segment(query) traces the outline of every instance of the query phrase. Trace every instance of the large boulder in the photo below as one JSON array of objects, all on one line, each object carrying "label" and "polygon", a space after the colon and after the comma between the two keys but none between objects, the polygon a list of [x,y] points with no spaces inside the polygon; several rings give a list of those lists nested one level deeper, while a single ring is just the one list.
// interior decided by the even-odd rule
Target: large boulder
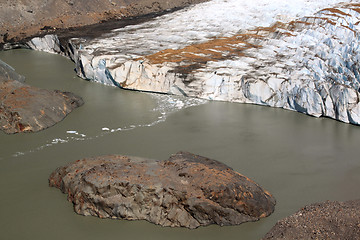
[{"label": "large boulder", "polygon": [[263,239],[265,240],[276,239],[328,239],[360,239],[360,199],[358,200],[344,202],[328,201],[321,203],[317,203],[307,206],[306,206],[294,214],[278,222],[266,235]]},{"label": "large boulder", "polygon": [[215,160],[185,152],[180,152],[173,155],[166,161],[153,160],[141,158],[116,155],[103,156],[79,160],[57,169],[52,173],[49,179],[49,185],[58,188],[64,193],[68,193],[68,200],[73,203],[75,212],[86,216],[91,215],[103,218],[109,218],[133,220],[146,220],[162,226],[195,228],[211,224],[226,225],[236,225],[245,222],[258,220],[271,214],[274,210],[275,200],[272,195],[248,178],[234,171],[229,167]]},{"label": "large boulder", "polygon": [[18,74],[8,65],[1,61],[0,62],[0,129],[9,134],[21,132],[32,132],[39,131],[52,126],[63,119],[74,109],[80,106],[84,103],[80,97],[68,92],[54,91],[36,88],[23,83],[24,77]]}]

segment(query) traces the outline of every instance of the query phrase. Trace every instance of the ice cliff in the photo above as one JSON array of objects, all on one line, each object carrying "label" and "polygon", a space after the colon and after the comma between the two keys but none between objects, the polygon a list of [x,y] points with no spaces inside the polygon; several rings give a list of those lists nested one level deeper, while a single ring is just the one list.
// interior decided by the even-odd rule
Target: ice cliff
[{"label": "ice cliff", "polygon": [[[359,83],[359,68],[360,64],[359,41],[360,4],[357,0],[344,3],[339,1],[292,1],[288,3],[281,1],[261,1],[215,0],[160,17],[148,22],[115,30],[96,39],[88,40],[79,38],[69,40],[68,54],[75,62],[79,76],[91,80],[128,89],[174,94],[206,99],[257,104],[293,110],[317,117],[324,116],[348,123],[360,125]],[[58,43],[56,36],[48,36],[44,38],[35,38],[28,44],[33,48],[58,53],[60,48],[52,47],[51,38]]]}]

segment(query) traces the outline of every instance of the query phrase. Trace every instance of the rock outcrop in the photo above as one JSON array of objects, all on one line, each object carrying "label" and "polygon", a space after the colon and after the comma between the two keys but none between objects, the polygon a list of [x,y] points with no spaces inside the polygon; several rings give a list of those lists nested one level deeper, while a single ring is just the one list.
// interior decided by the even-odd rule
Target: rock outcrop
[{"label": "rock outcrop", "polygon": [[272,195],[248,178],[234,171],[229,167],[217,161],[185,152],[180,152],[173,155],[166,161],[159,161],[133,157],[114,155],[104,156],[79,160],[57,169],[52,173],[49,179],[50,186],[57,187],[64,193],[68,194],[68,200],[73,203],[76,213],[84,215],[91,215],[103,218],[109,218],[133,220],[144,220],[164,226],[195,228],[211,224],[228,225],[234,225],[249,221],[255,221],[267,216],[274,211],[275,200]]},{"label": "rock outcrop", "polygon": [[[286,22],[275,22],[284,11],[282,4],[275,10],[270,22],[275,23],[269,27],[255,27],[263,22],[255,18],[250,25],[240,13],[236,16],[231,14],[242,8],[234,1],[217,1],[199,4],[189,9],[160,17],[152,21],[115,30],[95,39],[72,38],[64,48],[68,48],[67,53],[75,62],[78,75],[86,79],[120,87],[126,89],[174,94],[205,99],[264,105],[296,111],[317,117],[324,116],[348,123],[360,125],[360,75],[358,70],[360,66],[359,44],[360,30],[360,4],[350,3],[341,3],[327,7],[311,15]],[[43,39],[34,39],[29,45],[40,42],[38,49],[50,49]],[[214,8],[223,10],[216,10],[220,21],[210,18],[214,12]],[[217,12],[226,11],[230,15],[229,19]],[[48,40],[53,38],[57,41],[55,36],[47,36]],[[259,13],[263,6],[257,6]],[[270,6],[264,6],[264,12]]]},{"label": "rock outcrop", "polygon": [[90,1],[82,0],[49,0],[45,1],[39,0],[0,0],[0,45],[7,42],[17,42],[27,37],[44,34],[51,32],[56,32],[60,29],[85,26],[113,19],[124,19],[152,13],[159,13],[171,9],[184,7],[196,3],[201,2],[206,0],[159,0],[155,1],[151,0],[111,0],[107,1],[101,0],[94,0]]},{"label": "rock outcrop", "polygon": [[326,239],[330,240],[347,239],[360,239],[360,200],[354,200],[356,201],[338,202],[333,202],[329,201],[321,203],[318,203],[306,206],[294,214],[278,222],[266,235],[262,240],[283,239],[291,240],[296,239]]},{"label": "rock outcrop", "polygon": [[84,101],[79,97],[69,92],[53,91],[36,88],[23,83],[24,77],[18,74],[9,66],[0,60],[0,129],[6,133],[33,132],[39,131],[54,125],[61,120],[74,109],[82,105]]}]

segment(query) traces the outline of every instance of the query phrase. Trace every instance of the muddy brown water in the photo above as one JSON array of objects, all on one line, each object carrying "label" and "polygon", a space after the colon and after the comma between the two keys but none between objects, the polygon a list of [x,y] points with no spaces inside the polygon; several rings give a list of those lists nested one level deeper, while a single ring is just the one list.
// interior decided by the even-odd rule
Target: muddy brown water
[{"label": "muddy brown water", "polygon": [[[37,133],[9,135],[0,132],[0,187],[1,191],[0,206],[0,239],[134,239],[188,239],[259,239],[280,219],[291,214],[307,204],[327,200],[347,200],[359,198],[360,170],[359,151],[360,127],[342,123],[324,118],[318,119],[294,112],[284,110],[258,106],[220,102],[209,102],[186,108],[168,106],[157,97],[147,93],[126,91],[90,82],[77,78],[73,70],[75,64],[61,56],[26,50],[0,51],[0,59],[13,66],[20,73],[26,76],[27,83],[39,87],[71,91],[83,97],[86,104],[72,113],[63,121],[51,128]],[[80,216],[73,212],[72,205],[58,189],[48,187],[48,176],[57,167],[84,157],[116,153],[158,159],[167,159],[169,155],[181,150],[188,151],[219,160],[254,180],[272,193],[277,200],[276,210],[271,216],[256,222],[229,227],[209,226],[192,230],[177,228],[165,228],[143,221],[114,220]],[[162,96],[167,101],[180,101]]]}]

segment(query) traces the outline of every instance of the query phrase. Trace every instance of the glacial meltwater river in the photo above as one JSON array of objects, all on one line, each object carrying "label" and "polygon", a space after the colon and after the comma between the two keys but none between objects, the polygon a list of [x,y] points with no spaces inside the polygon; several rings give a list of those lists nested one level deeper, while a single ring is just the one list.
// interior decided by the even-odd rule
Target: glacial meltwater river
[{"label": "glacial meltwater river", "polygon": [[[260,239],[279,220],[293,213],[305,205],[319,201],[332,200],[348,200],[360,198],[359,186],[360,182],[360,127],[322,118],[318,119],[294,112],[266,107],[222,102],[211,102],[138,92],[126,91],[77,78],[71,61],[61,56],[27,50],[0,51],[0,59],[13,66],[17,71],[25,76],[28,84],[44,88],[71,91],[83,97],[85,105],[77,109],[57,125],[40,132],[9,135],[0,132],[0,239],[8,240],[15,239],[52,239],[93,239],[170,240],[256,239]],[[177,228],[165,228],[143,221],[114,220],[80,216],[73,212],[72,205],[58,189],[48,187],[48,177],[53,170],[69,162],[86,157],[107,154],[123,154],[158,159],[167,159],[169,155],[181,150],[188,151],[221,161],[241,173],[251,178],[273,194],[277,200],[275,212],[270,216],[257,222],[228,227],[210,226],[192,230]]]}]

